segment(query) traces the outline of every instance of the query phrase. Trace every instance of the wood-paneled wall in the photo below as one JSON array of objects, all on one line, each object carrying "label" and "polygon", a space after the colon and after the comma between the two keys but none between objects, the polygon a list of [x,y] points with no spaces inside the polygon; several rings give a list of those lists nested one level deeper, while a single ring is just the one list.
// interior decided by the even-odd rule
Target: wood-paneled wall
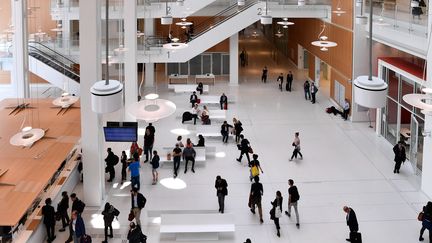
[{"label": "wood-paneled wall", "polygon": [[312,53],[308,52],[308,66],[309,66],[308,70],[308,74],[309,78],[313,81],[315,80],[315,57]]},{"label": "wood-paneled wall", "polygon": [[[332,68],[330,70],[330,96],[334,98],[334,93],[335,81],[337,81],[345,87],[345,99],[346,97],[349,101],[351,105],[352,103],[352,84],[347,77],[346,77],[342,75],[337,71]],[[338,104],[342,106],[344,104]]]},{"label": "wood-paneled wall", "polygon": [[[348,29],[351,30],[353,29],[353,13],[354,1],[350,0],[332,0],[332,18],[332,23]],[[339,14],[333,13],[333,11],[337,10],[338,6],[339,7],[341,11],[345,11],[345,13],[341,14]]]}]

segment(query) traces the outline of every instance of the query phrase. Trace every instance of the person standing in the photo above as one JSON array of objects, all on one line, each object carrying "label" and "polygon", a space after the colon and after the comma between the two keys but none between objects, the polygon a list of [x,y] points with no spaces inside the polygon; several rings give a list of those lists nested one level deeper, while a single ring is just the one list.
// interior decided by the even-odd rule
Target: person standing
[{"label": "person standing", "polygon": [[356,215],[353,209],[347,206],[345,206],[344,205],[343,210],[347,215],[346,216],[346,221],[350,231],[350,237],[347,239],[346,240],[350,242],[352,241],[354,236],[356,236],[359,229],[359,227]]},{"label": "person standing", "polygon": [[147,129],[150,130],[151,134],[151,135],[155,136],[155,127],[151,124],[153,123],[148,123],[150,124],[146,127],[146,131]]},{"label": "person standing", "polygon": [[263,83],[266,83],[268,74],[268,71],[267,66],[265,66],[262,71],[262,75],[261,80]]},{"label": "person standing", "polygon": [[[104,207],[104,209],[101,214],[103,215],[104,225],[104,235],[105,239],[103,242],[103,243],[107,243],[108,241],[107,237],[113,238],[113,232],[112,223],[114,219],[116,212],[115,213],[116,210],[112,205],[107,202]],[[108,236],[108,229],[110,230],[110,234]]]},{"label": "person standing", "polygon": [[72,206],[71,210],[73,211],[77,211],[79,213],[77,214],[82,214],[84,210],[85,206],[85,203],[80,200],[75,193],[73,193],[70,196],[71,201],[72,199]]},{"label": "person standing", "polygon": [[343,111],[342,116],[345,121],[346,119],[347,121],[348,117],[350,110],[350,104],[348,100],[348,99],[345,98],[344,104],[343,107]]},{"label": "person standing", "polygon": [[406,152],[403,141],[399,141],[393,148],[393,151],[395,155],[394,161],[395,161],[394,173],[401,173],[399,172],[400,170],[401,164],[406,161]]},{"label": "person standing", "polygon": [[309,82],[310,81],[306,80],[303,86],[304,90],[305,98],[306,100],[310,100],[311,99],[310,86]]},{"label": "person standing", "polygon": [[140,226],[141,228],[141,224],[140,217],[141,211],[145,206],[147,200],[146,199],[141,193],[140,194],[136,188],[133,188],[131,191],[131,211],[133,212],[135,220],[136,220],[136,224]]},{"label": "person standing", "polygon": [[58,203],[57,208],[57,212],[59,215],[62,222],[62,228],[59,229],[60,232],[64,232],[68,224],[69,226],[69,221],[70,221],[67,210],[68,210],[69,206],[69,197],[67,192],[65,191],[63,191],[61,195],[62,195],[62,198],[60,202]]},{"label": "person standing", "polygon": [[294,209],[296,216],[296,227],[298,228],[300,227],[299,220],[298,205],[298,201],[300,198],[300,196],[297,188],[294,184],[294,181],[291,179],[289,179],[288,182],[289,187],[288,192],[289,197],[288,198],[288,211],[285,211],[285,214],[289,217],[291,217],[291,207],[294,207]]},{"label": "person standing", "polygon": [[190,97],[190,103],[193,105],[190,107],[194,107],[198,100],[198,96],[197,96],[195,91],[193,91],[192,95]]},{"label": "person standing", "polygon": [[310,87],[310,89],[312,100],[311,99],[312,104],[315,104],[316,100],[316,93],[318,92],[318,88],[316,87],[314,82],[313,81]]},{"label": "person standing", "polygon": [[176,143],[175,148],[173,150],[173,162],[174,174],[174,178],[176,178],[178,174],[178,170],[180,166],[180,162],[182,157],[182,151],[178,143]]},{"label": "person standing", "polygon": [[130,163],[128,167],[131,174],[131,187],[136,189],[139,190],[140,188],[140,169],[139,156],[136,152],[134,155],[133,153],[133,160],[135,160],[131,163]]},{"label": "person standing", "polygon": [[190,140],[188,140],[186,146],[183,150],[183,158],[185,162],[185,168],[184,173],[188,172],[187,171],[188,163],[190,161],[192,162],[192,166],[191,170],[194,174],[195,173],[194,169],[196,153]]},{"label": "person standing", "polygon": [[250,209],[250,210],[253,214],[257,213],[255,211],[256,206],[258,209],[260,219],[260,223],[263,223],[262,211],[262,207],[261,203],[263,194],[263,187],[261,183],[259,181],[259,177],[257,176],[255,177],[254,178],[254,182],[251,186],[249,203]]},{"label": "person standing", "polygon": [[141,243],[146,242],[146,236],[143,234],[142,233],[141,228],[138,226],[133,222],[132,223],[131,221],[130,226],[127,236],[127,241],[128,239],[129,243]]},{"label": "person standing", "polygon": [[280,91],[283,91],[283,73],[280,73],[280,74],[277,79],[277,82],[279,82],[279,87]]},{"label": "person standing", "polygon": [[160,158],[156,150],[154,150],[153,153],[153,157],[150,163],[151,163],[152,167],[152,172],[153,180],[152,185],[156,185],[158,180],[158,173],[157,169],[159,168],[160,163]]},{"label": "person standing", "polygon": [[291,91],[291,90],[293,79],[293,75],[291,71],[289,71],[287,75],[286,91],[292,92]]},{"label": "person standing", "polygon": [[277,191],[275,200],[272,203],[271,201],[272,207],[272,208],[270,212],[271,218],[274,222],[277,230],[277,236],[280,237],[280,227],[279,218],[281,217],[282,213],[282,209],[283,199],[282,195],[280,191]]},{"label": "person standing", "polygon": [[145,163],[152,159],[152,151],[154,143],[155,138],[150,129],[146,129],[144,137],[144,152],[146,157],[144,161],[144,163]]},{"label": "person standing", "polygon": [[228,140],[230,129],[234,127],[226,122],[228,121],[224,121],[222,125],[221,126],[222,142],[224,143],[228,143]]},{"label": "person standing", "polygon": [[112,182],[115,177],[115,166],[118,162],[119,160],[118,156],[113,153],[111,148],[108,148],[107,151],[108,154],[105,160],[106,164],[106,173],[109,173],[109,180],[108,178],[107,182]]},{"label": "person standing", "polygon": [[226,93],[223,93],[220,98],[220,106],[221,110],[227,110],[228,104],[228,100],[226,95],[224,94]]},{"label": "person standing", "polygon": [[235,140],[237,144],[240,142],[240,136],[243,130],[242,125],[242,124],[239,119],[238,121],[236,118],[233,118],[234,130],[235,136]]},{"label": "person standing", "polygon": [[423,235],[425,230],[428,229],[429,233],[429,242],[432,242],[432,203],[430,200],[423,208],[422,214],[422,218],[420,218],[418,219],[422,221],[422,227],[420,231],[419,241],[424,241]]},{"label": "person standing", "polygon": [[264,173],[260,165],[260,162],[258,160],[258,156],[257,154],[253,154],[253,159],[248,165],[250,169],[250,181],[252,181],[252,180],[255,176],[259,176],[260,170],[262,174],[263,173]]},{"label": "person standing", "polygon": [[238,147],[240,151],[240,157],[236,160],[241,163],[241,162],[243,155],[247,155],[246,156],[249,164],[250,162],[249,152],[251,149],[250,144],[248,140],[243,137],[245,136],[241,135],[240,136],[241,141],[240,144],[239,143]]},{"label": "person standing", "polygon": [[297,155],[301,155],[300,156],[301,161],[303,158],[303,156],[301,152],[300,151],[300,145],[299,132],[296,132],[295,135],[295,137],[293,141],[292,146],[294,146],[293,154],[292,155],[289,161],[292,161],[294,157],[297,159]]},{"label": "person standing", "polygon": [[246,56],[244,48],[240,54],[240,59],[241,67],[245,67],[246,60]]},{"label": "person standing", "polygon": [[56,237],[54,231],[55,233],[55,222],[56,224],[55,215],[55,210],[53,206],[51,205],[52,201],[50,197],[45,200],[45,204],[42,208],[42,210],[43,222],[46,228],[47,234],[47,240],[49,243],[53,241]]},{"label": "person standing", "polygon": [[121,176],[121,183],[123,184],[124,180],[125,182],[127,178],[127,166],[128,168],[127,160],[127,156],[125,151],[122,151],[121,157],[120,160],[122,165]]},{"label": "person standing", "polygon": [[223,180],[219,174],[216,178],[215,185],[216,191],[217,189],[217,193],[219,208],[219,212],[223,214],[224,212],[224,200],[228,193],[227,187],[229,186],[224,178]]}]

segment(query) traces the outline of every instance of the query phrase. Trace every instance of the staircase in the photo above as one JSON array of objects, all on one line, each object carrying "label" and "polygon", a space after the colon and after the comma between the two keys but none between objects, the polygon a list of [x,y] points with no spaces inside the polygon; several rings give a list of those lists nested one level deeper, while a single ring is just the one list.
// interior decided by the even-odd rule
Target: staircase
[{"label": "staircase", "polygon": [[64,90],[69,93],[79,95],[80,86],[79,65],[74,61],[43,44],[38,42],[30,42],[28,47],[29,57],[29,71],[37,75],[57,87]]},{"label": "staircase", "polygon": [[[166,37],[150,37],[146,39],[146,46],[145,50],[138,53],[138,62],[145,63],[183,63],[202,53],[213,46],[235,34],[254,23],[260,20],[259,9],[265,9],[265,2],[255,1],[247,1],[246,6],[238,6],[234,4],[214,16],[211,17],[205,21],[194,26],[194,33],[189,39],[187,48],[175,50],[175,51],[162,48],[162,45],[166,43]],[[273,3],[268,5],[269,10],[274,18],[290,17],[301,18],[327,18],[329,15],[330,7],[326,5],[309,5],[300,7],[290,2],[286,4]]]}]

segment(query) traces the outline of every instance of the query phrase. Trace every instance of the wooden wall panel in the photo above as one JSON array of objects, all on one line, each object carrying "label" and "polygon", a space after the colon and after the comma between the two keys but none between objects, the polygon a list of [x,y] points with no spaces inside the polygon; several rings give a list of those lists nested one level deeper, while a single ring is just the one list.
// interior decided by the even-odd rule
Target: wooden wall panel
[{"label": "wooden wall panel", "polygon": [[315,80],[315,57],[312,53],[308,52],[308,66],[309,66],[308,70],[308,74],[309,78],[313,81]]},{"label": "wooden wall panel", "polygon": [[32,10],[30,15],[28,17],[28,32],[29,34],[38,32],[39,28],[43,32],[47,33],[50,36],[55,36],[56,33],[51,31],[51,29],[56,28],[56,21],[53,21],[51,17],[51,0],[36,0],[38,1],[27,0],[28,8],[36,7],[37,9]]},{"label": "wooden wall panel", "polygon": [[350,0],[332,0],[332,11],[337,10],[338,6],[339,6],[341,11],[347,11],[344,13],[339,15],[335,13],[332,12],[332,23],[348,29],[351,30],[353,29],[353,13],[354,1]]},{"label": "wooden wall panel", "polygon": [[0,84],[10,84],[11,82],[11,75],[10,71],[8,71],[0,70]]},{"label": "wooden wall panel", "polygon": [[9,24],[11,24],[11,1],[9,0],[0,0],[0,34],[3,34],[3,30],[9,28]]}]

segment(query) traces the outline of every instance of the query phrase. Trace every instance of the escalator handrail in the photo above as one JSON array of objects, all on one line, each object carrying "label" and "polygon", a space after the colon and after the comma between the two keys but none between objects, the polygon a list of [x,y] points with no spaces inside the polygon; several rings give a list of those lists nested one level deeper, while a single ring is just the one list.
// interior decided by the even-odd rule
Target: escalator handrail
[{"label": "escalator handrail", "polygon": [[29,46],[30,48],[30,46],[35,47],[31,45],[30,44],[36,44],[42,46],[52,52],[64,59],[65,59],[71,63],[72,64],[79,64],[77,63],[73,60],[70,59],[64,55],[43,44],[39,42],[33,41],[29,41]]},{"label": "escalator handrail", "polygon": [[[79,78],[80,78],[80,74],[76,73],[72,68],[57,60],[52,58],[53,57],[45,53],[37,48],[33,46],[29,46],[29,48],[36,51],[35,53],[39,54],[39,55],[43,56],[48,59],[55,62],[55,64],[62,68],[71,73]],[[31,52],[29,49],[29,53],[31,53]]]}]

